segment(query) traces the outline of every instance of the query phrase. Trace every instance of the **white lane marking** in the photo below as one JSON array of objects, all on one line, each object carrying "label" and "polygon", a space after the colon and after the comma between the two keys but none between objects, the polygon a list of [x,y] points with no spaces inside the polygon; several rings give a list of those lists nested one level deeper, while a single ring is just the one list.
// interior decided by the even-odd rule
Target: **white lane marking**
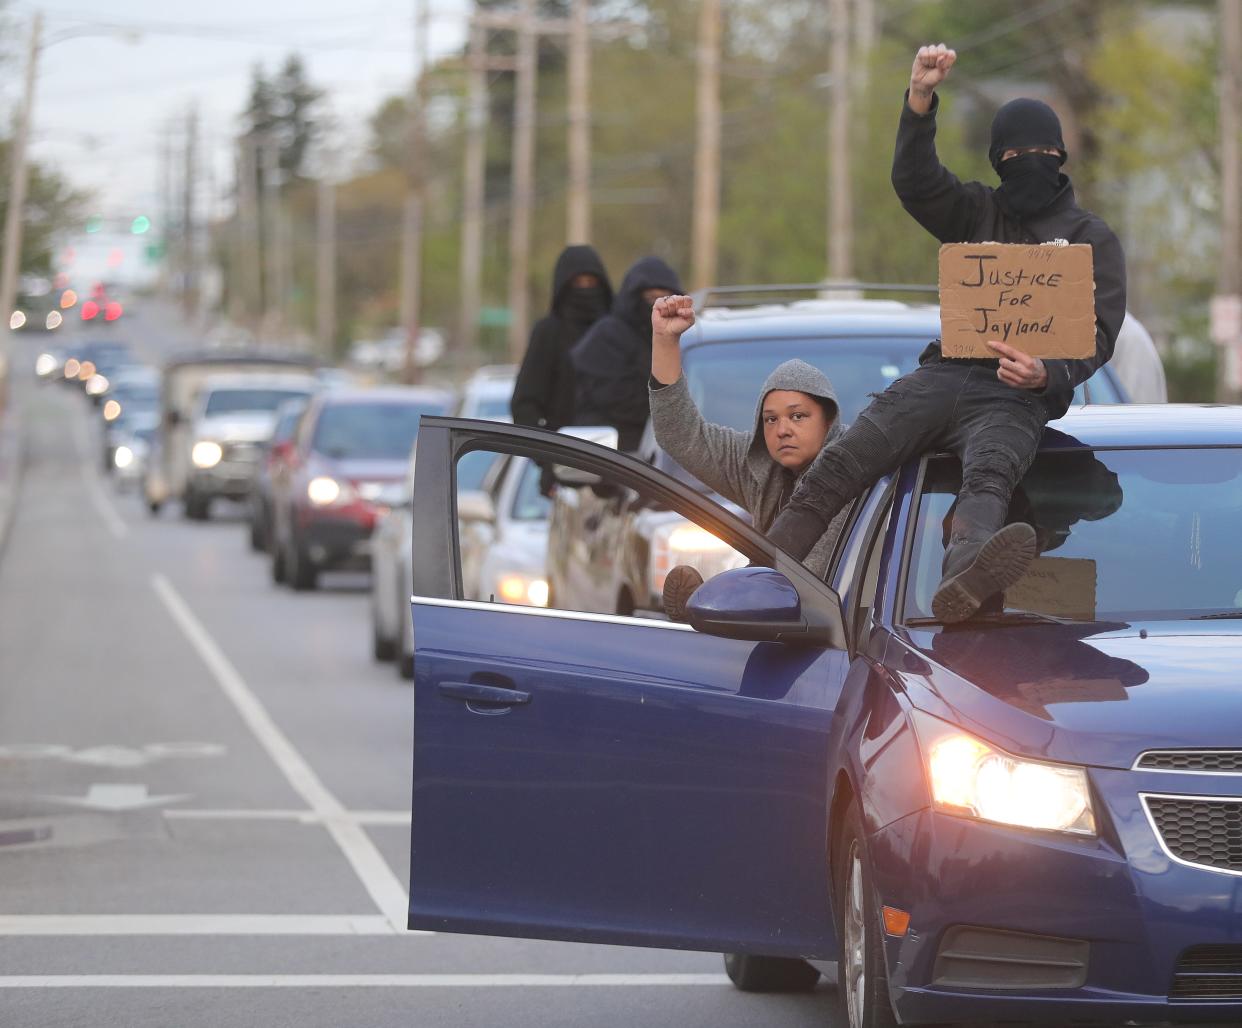
[{"label": "white lane marking", "polygon": [[[223,809],[183,808],[164,811],[165,818],[191,820],[283,820],[296,821],[303,824],[322,824],[326,818],[310,811],[289,809]],[[338,820],[349,823],[377,826],[409,826],[411,822],[410,811],[394,811],[364,810],[360,811],[346,811]]]},{"label": "white lane marking", "polygon": [[328,789],[278,726],[207,631],[164,575],[157,573],[151,577],[154,589],[259,742],[312,812],[320,818],[379,909],[388,919],[393,931],[404,933],[408,915],[408,898],[401,883],[361,826],[348,820],[346,809]]},{"label": "white lane marking", "polygon": [[334,975],[330,974],[218,975],[26,975],[0,976],[0,988],[324,988],[464,988],[611,987],[655,986],[664,987],[715,987],[731,985],[730,980],[724,974],[372,974]]},{"label": "white lane marking", "polygon": [[377,915],[357,916],[339,915],[0,915],[0,936],[154,936],[355,935],[392,935],[392,929],[387,919]]},{"label": "white lane marking", "polygon": [[93,783],[85,796],[46,796],[42,798],[48,801],[90,809],[114,812],[134,810],[180,802],[190,798],[190,794],[148,796],[147,786],[143,784],[109,783]]},{"label": "white lane marking", "polygon": [[105,525],[116,539],[125,539],[128,534],[128,526],[115,509],[102,488],[95,466],[91,459],[89,442],[86,437],[83,423],[79,419],[75,435],[81,460],[80,467],[83,480],[91,500]]},{"label": "white lane marking", "polygon": [[76,751],[70,746],[58,744],[18,744],[0,745],[0,759],[27,760],[58,759],[71,762],[103,767],[124,768],[137,768],[159,760],[175,758],[195,759],[222,756],[227,753],[227,748],[220,744],[196,742],[153,743],[138,747],[111,744],[88,747]]}]

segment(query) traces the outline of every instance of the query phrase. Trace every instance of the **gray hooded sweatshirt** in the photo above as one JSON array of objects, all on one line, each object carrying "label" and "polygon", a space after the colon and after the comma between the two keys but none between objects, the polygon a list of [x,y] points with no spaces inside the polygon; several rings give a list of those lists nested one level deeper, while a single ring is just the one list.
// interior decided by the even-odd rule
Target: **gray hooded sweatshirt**
[{"label": "gray hooded sweatshirt", "polygon": [[[757,399],[753,430],[749,433],[706,422],[692,399],[684,375],[674,383],[650,390],[652,424],[657,442],[680,465],[712,489],[746,509],[757,529],[766,532],[793,492],[798,476],[775,461],[769,454],[764,440],[761,417],[764,400],[773,389],[799,391],[823,400],[837,414],[825,440],[825,446],[842,435],[837,397],[830,381],[820,370],[801,360],[793,359],[780,364],[765,381]],[[843,508],[803,561],[814,574],[823,578],[847,513]]]}]

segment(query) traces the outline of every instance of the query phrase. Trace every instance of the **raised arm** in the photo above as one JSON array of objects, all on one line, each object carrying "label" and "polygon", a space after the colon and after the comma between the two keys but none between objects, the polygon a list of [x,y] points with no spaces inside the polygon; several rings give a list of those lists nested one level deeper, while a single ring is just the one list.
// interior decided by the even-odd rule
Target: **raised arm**
[{"label": "raised arm", "polygon": [[963,183],[940,163],[935,146],[937,98],[936,89],[947,77],[956,59],[956,52],[938,44],[920,48],[913,62],[909,88],[899,123],[892,170],[892,184],[905,209],[930,233],[942,242],[968,241],[985,201],[988,188],[979,183]]},{"label": "raised arm", "polygon": [[651,418],[657,441],[680,465],[710,487],[743,507],[747,506],[745,482],[747,476],[746,457],[753,437],[734,429],[706,422],[692,399],[682,373],[679,338],[695,321],[692,299],[685,296],[671,296],[657,300],[652,313],[653,336],[652,359]]}]

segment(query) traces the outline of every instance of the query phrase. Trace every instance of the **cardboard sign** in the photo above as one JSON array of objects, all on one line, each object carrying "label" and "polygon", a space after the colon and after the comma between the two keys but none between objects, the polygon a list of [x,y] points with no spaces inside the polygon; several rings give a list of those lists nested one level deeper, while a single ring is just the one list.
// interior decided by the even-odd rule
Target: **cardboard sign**
[{"label": "cardboard sign", "polygon": [[1045,556],[1034,559],[1022,578],[1005,592],[1006,606],[1080,620],[1094,620],[1096,612],[1097,567],[1094,560],[1087,558],[1062,558]]},{"label": "cardboard sign", "polygon": [[997,357],[996,353],[985,345],[988,340],[1001,341],[1032,356],[1043,358],[1083,358],[1095,355],[1096,345],[1092,246],[1047,244],[951,243],[940,247],[939,274],[942,337],[941,348],[944,357]]}]

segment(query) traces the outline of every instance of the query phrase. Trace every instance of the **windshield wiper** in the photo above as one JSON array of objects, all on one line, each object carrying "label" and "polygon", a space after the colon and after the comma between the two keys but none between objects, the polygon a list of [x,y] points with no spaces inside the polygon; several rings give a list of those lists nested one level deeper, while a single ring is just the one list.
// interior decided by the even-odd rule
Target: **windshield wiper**
[{"label": "windshield wiper", "polygon": [[1242,610],[1237,611],[1228,611],[1194,616],[1190,620],[1234,619],[1242,619]]}]

